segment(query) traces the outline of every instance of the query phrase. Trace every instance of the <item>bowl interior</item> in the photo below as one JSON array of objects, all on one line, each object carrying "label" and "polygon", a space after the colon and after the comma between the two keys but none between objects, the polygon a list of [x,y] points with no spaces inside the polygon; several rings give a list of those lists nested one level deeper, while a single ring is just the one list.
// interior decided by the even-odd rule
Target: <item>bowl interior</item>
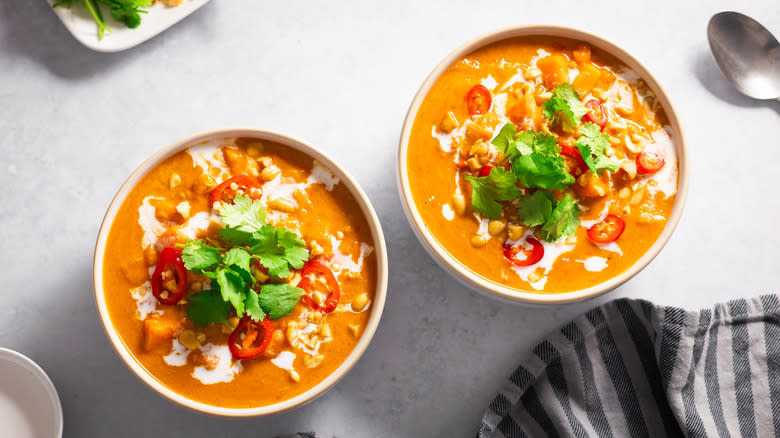
[{"label": "bowl interior", "polygon": [[6,435],[22,438],[27,437],[61,437],[63,428],[63,418],[61,404],[54,385],[46,374],[37,364],[27,357],[12,350],[0,348],[0,422],[3,426],[3,430]]},{"label": "bowl interior", "polygon": [[[530,25],[501,29],[481,36],[461,46],[447,56],[430,74],[422,84],[411,105],[404,123],[400,141],[397,168],[398,185],[404,210],[415,233],[424,247],[439,265],[464,284],[480,293],[509,302],[532,304],[549,304],[575,302],[594,298],[619,286],[640,271],[659,253],[670,237],[680,218],[687,195],[688,183],[688,168],[687,147],[677,114],[664,90],[648,70],[633,56],[613,43],[590,33],[566,27],[550,25]],[[662,233],[648,251],[627,270],[605,282],[578,291],[555,293],[536,293],[509,288],[478,275],[443,248],[428,229],[417,209],[410,188],[407,167],[407,154],[412,128],[418,112],[428,92],[439,77],[453,62],[478,49],[496,42],[514,38],[532,36],[545,36],[578,40],[589,44],[613,56],[632,70],[647,83],[664,109],[671,128],[678,159],[678,185],[675,203]]]},{"label": "bowl interior", "polygon": [[[205,132],[182,139],[158,151],[137,168],[127,179],[112,201],[101,225],[95,250],[93,271],[95,299],[104,329],[113,346],[128,367],[145,383],[157,392],[179,404],[204,413],[223,416],[261,416],[285,411],[309,402],[325,392],[349,371],[363,353],[374,335],[384,307],[387,288],[387,253],[383,234],[379,220],[366,195],[351,176],[330,157],[307,143],[274,131],[245,128],[232,128]],[[368,222],[374,242],[377,264],[377,286],[369,320],[361,337],[353,350],[333,373],[312,388],[292,398],[272,405],[250,408],[226,408],[207,404],[192,400],[177,393],[162,384],[139,363],[113,327],[103,292],[103,257],[110,228],[120,207],[132,189],[147,172],[172,155],[202,141],[226,137],[242,137],[255,138],[281,144],[302,152],[319,161],[332,170],[351,192]]]}]

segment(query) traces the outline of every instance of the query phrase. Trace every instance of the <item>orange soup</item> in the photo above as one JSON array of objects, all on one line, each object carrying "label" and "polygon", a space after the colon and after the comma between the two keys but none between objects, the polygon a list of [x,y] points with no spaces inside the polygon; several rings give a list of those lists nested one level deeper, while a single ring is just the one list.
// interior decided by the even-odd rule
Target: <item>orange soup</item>
[{"label": "orange soup", "polygon": [[260,407],[287,400],[310,389],[335,371],[355,347],[368,320],[377,282],[377,261],[369,225],[353,195],[330,169],[305,154],[285,146],[249,138],[226,138],[199,143],[166,159],[143,176],[121,205],[109,232],[104,257],[104,294],[112,324],[139,364],[164,385],[182,396],[210,405],[228,408]]},{"label": "orange soup", "polygon": [[635,263],[660,236],[674,205],[678,179],[678,168],[673,136],[663,109],[644,81],[612,56],[578,41],[549,37],[525,37],[506,40],[478,49],[450,65],[432,85],[415,116],[408,145],[406,168],[414,204],[431,234],[446,251],[468,269],[487,280],[518,290],[545,293],[574,291],[594,286],[618,275]]}]

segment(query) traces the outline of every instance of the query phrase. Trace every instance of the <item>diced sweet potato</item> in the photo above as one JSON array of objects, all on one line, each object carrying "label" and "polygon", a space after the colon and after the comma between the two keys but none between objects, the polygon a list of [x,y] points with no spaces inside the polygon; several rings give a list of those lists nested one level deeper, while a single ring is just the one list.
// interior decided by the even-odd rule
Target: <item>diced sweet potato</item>
[{"label": "diced sweet potato", "polygon": [[579,46],[573,51],[573,55],[576,61],[581,63],[586,62],[584,63],[590,62],[591,58],[591,50],[590,46],[584,44]]},{"label": "diced sweet potato", "polygon": [[176,205],[173,201],[165,199],[155,199],[150,202],[155,209],[155,216],[157,220],[163,223],[171,222],[179,224],[183,223],[184,219],[180,213],[176,210]]},{"label": "diced sweet potato", "polygon": [[181,324],[177,319],[159,318],[147,318],[144,322],[143,328],[144,338],[144,349],[147,351],[155,350],[163,346],[167,345],[168,341],[175,337],[178,332],[181,328]]},{"label": "diced sweet potato", "polygon": [[601,71],[591,63],[583,63],[580,67],[580,72],[571,84],[577,92],[582,96],[590,92],[598,82],[601,76]]},{"label": "diced sweet potato", "polygon": [[579,177],[578,181],[577,190],[578,195],[585,198],[599,198],[605,196],[608,191],[610,186],[609,181],[610,176],[608,172],[606,172],[600,176],[597,176],[589,171]]},{"label": "diced sweet potato", "polygon": [[552,88],[565,82],[569,82],[568,61],[566,57],[562,55],[552,55],[542,58],[537,61],[537,66],[542,72],[543,83],[549,88]]},{"label": "diced sweet potato", "polygon": [[224,148],[222,151],[226,163],[234,175],[241,174],[247,174],[253,176],[259,176],[259,167],[257,161],[247,155],[243,150],[232,148]]},{"label": "diced sweet potato", "polygon": [[120,267],[122,274],[128,282],[135,287],[136,286],[141,284],[148,279],[148,270],[144,260],[142,257],[132,257],[125,261]]}]

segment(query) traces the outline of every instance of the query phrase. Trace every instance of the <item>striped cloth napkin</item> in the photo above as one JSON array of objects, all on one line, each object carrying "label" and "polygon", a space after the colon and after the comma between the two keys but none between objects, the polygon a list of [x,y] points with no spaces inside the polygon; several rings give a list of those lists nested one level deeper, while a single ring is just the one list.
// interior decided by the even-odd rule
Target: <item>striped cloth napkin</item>
[{"label": "striped cloth napkin", "polygon": [[780,437],[780,302],[774,294],[751,299],[740,299],[699,311],[657,306],[642,300],[619,299],[587,312],[549,336],[524,358],[485,412],[478,433],[478,438],[559,437]]}]

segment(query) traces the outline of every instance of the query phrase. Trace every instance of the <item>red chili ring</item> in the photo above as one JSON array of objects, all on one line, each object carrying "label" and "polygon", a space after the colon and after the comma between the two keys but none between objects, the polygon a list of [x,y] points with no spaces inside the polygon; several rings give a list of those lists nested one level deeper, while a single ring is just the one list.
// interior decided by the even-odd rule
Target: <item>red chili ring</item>
[{"label": "red chili ring", "polygon": [[329,313],[335,310],[340,300],[341,293],[339,284],[334,275],[331,269],[317,259],[313,259],[305,264],[301,272],[302,279],[298,286],[308,293],[312,293],[311,286],[311,281],[309,275],[316,274],[323,276],[328,284],[329,293],[323,305],[318,305],[309,295],[303,295],[301,298],[302,301],[314,310],[318,310],[324,313]]},{"label": "red chili ring", "polygon": [[[248,316],[243,317],[237,326],[229,336],[228,341],[229,348],[233,356],[238,359],[251,359],[265,352],[271,341],[274,329],[274,325],[268,317],[258,323],[254,321]],[[263,336],[260,338],[257,334],[258,329],[263,330]],[[246,329],[245,337],[239,340],[239,335]],[[253,347],[257,339],[262,339],[260,344]]]},{"label": "red chili ring", "polygon": [[[176,305],[183,297],[187,287],[187,272],[180,255],[178,251],[171,247],[166,247],[161,251],[158,262],[152,274],[151,280],[151,284],[153,295],[160,303],[168,305]],[[176,278],[176,291],[163,290],[163,286],[162,275],[169,267],[172,268]],[[168,292],[168,296],[164,298],[162,292]]]},{"label": "red chili ring", "polygon": [[[539,262],[544,257],[544,246],[536,239],[534,237],[528,236],[525,241],[533,246],[529,249],[521,245],[512,245],[504,244],[504,257],[511,263],[517,266],[530,266]],[[515,256],[521,252],[525,255],[525,259],[519,261]]]}]

